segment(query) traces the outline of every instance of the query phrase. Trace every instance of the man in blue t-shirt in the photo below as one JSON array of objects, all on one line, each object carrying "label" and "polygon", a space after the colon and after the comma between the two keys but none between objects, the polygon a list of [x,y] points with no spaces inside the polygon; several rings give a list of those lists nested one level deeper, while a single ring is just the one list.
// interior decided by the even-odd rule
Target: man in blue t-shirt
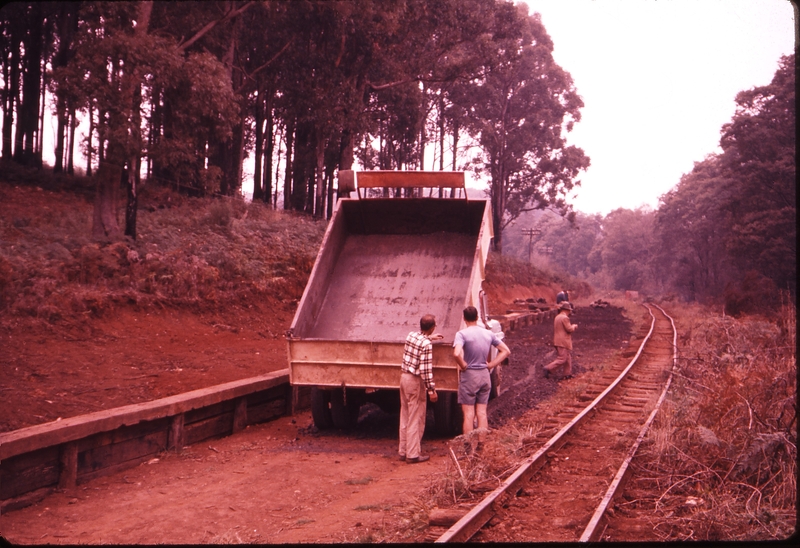
[{"label": "man in blue t-shirt", "polygon": [[[473,430],[475,416],[477,415],[479,429],[488,429],[487,408],[491,386],[490,371],[505,360],[511,353],[506,344],[492,331],[478,325],[478,313],[476,307],[468,306],[463,310],[463,317],[467,327],[457,332],[454,342],[454,356],[460,368],[458,402],[462,407],[464,417],[463,434],[467,434]],[[493,360],[488,360],[492,346],[499,351]]]}]

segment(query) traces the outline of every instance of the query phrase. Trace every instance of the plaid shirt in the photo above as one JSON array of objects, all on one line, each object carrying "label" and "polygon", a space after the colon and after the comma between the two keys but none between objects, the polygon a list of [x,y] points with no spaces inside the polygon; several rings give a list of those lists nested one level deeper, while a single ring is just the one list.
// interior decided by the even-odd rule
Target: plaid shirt
[{"label": "plaid shirt", "polygon": [[411,332],[407,337],[404,348],[403,359],[401,370],[404,372],[419,376],[423,379],[427,390],[431,391],[435,389],[435,384],[433,380],[433,357],[432,344],[428,337],[419,332]]}]

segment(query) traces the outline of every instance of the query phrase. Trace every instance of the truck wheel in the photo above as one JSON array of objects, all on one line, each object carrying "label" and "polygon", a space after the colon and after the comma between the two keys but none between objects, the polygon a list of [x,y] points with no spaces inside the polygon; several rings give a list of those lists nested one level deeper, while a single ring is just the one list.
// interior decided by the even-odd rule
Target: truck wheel
[{"label": "truck wheel", "polygon": [[369,400],[379,406],[382,411],[389,414],[396,414],[400,412],[400,405],[399,390],[382,390],[377,392],[375,397],[370,398],[368,397]]},{"label": "truck wheel", "polygon": [[333,427],[333,422],[330,405],[331,393],[329,390],[325,390],[318,388],[311,388],[311,411],[313,420],[316,427],[320,430],[326,430]]},{"label": "truck wheel", "polygon": [[461,433],[463,420],[463,415],[460,404],[457,401],[457,393],[453,392],[440,392],[437,401],[434,406],[435,433],[440,436],[455,436]]},{"label": "truck wheel", "polygon": [[354,428],[357,424],[361,403],[361,398],[359,398],[357,393],[351,390],[347,392],[346,404],[343,389],[334,388],[330,393],[330,409],[333,426],[339,429],[349,430]]}]

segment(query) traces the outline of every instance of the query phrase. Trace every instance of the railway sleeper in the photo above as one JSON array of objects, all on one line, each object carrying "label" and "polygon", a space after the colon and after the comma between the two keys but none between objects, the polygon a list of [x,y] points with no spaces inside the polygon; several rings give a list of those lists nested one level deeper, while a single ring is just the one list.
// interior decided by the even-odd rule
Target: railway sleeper
[{"label": "railway sleeper", "polygon": [[638,387],[631,387],[626,390],[630,393],[634,395],[649,396],[660,393],[660,391],[647,389],[643,389]]},{"label": "railway sleeper", "polygon": [[628,406],[641,406],[650,403],[652,400],[652,398],[632,397],[623,397],[622,404]]},{"label": "railway sleeper", "polygon": [[602,407],[601,411],[605,412],[611,415],[622,413],[628,415],[643,415],[645,410],[640,407],[626,407],[614,405],[609,404]]},{"label": "railway sleeper", "polygon": [[647,382],[643,382],[641,381],[637,383],[637,385],[640,389],[643,388],[648,388],[654,391],[659,391],[663,389],[663,384]]}]

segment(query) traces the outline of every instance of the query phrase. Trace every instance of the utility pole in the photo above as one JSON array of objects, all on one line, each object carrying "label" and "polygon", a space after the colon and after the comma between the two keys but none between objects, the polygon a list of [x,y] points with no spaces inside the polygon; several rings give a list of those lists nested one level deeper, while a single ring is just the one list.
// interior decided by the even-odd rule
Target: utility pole
[{"label": "utility pole", "polygon": [[522,234],[529,237],[528,262],[530,265],[531,261],[532,241],[534,236],[539,237],[543,231],[537,228],[531,228],[529,229],[523,229]]}]

